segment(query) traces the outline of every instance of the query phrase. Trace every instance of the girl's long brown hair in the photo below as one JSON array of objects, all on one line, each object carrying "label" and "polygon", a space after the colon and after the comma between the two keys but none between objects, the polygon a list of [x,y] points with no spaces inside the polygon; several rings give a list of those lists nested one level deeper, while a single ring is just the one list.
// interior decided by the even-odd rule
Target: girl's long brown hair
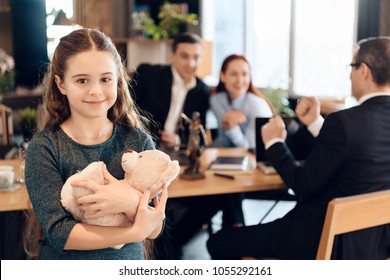
[{"label": "girl's long brown hair", "polygon": [[79,29],[60,39],[60,42],[55,51],[49,67],[44,79],[44,83],[45,89],[44,96],[45,113],[43,123],[43,128],[48,128],[54,125],[58,125],[70,117],[70,110],[69,103],[66,96],[61,94],[55,82],[55,74],[63,80],[69,58],[80,53],[92,50],[102,51],[111,54],[117,65],[118,79],[117,89],[118,93],[117,99],[113,107],[108,110],[108,118],[114,123],[118,123],[129,124],[136,128],[145,128],[144,123],[146,120],[141,117],[137,108],[130,94],[129,87],[129,79],[126,69],[121,60],[121,58],[111,39],[98,30],[92,29]]},{"label": "girl's long brown hair", "polygon": [[[68,64],[68,60],[75,55],[84,52],[92,50],[102,51],[111,54],[117,66],[118,81],[117,88],[118,93],[116,102],[108,112],[108,118],[114,123],[128,124],[136,128],[146,130],[147,119],[141,116],[130,94],[129,85],[130,80],[125,67],[117,50],[111,39],[98,30],[85,28],[76,30],[61,38],[59,43],[55,51],[43,81],[45,89],[43,96],[44,109],[43,120],[43,130],[60,124],[70,117],[71,113],[69,103],[67,97],[61,94],[55,82],[55,75],[57,75],[63,80]],[[39,255],[40,245],[39,240],[42,239],[42,231],[38,222],[37,218],[33,209],[26,211],[26,223],[24,228],[23,241],[23,245],[28,259],[36,259]],[[152,258],[152,241],[145,241],[145,254],[146,258]]]},{"label": "girl's long brown hair", "polygon": [[[248,64],[250,70],[250,65],[248,60],[247,59],[244,55],[234,54],[232,54],[225,58],[222,64],[221,68],[220,73],[225,73],[230,62],[234,61],[235,60],[242,60]],[[274,107],[268,98],[258,89],[253,85],[252,78],[251,78],[247,91],[248,93],[252,93],[261,98],[265,100],[269,106],[272,112],[275,113],[275,111]],[[219,92],[227,92],[226,88],[224,83],[219,78],[219,82],[217,86],[212,92],[212,94],[215,94]]]}]

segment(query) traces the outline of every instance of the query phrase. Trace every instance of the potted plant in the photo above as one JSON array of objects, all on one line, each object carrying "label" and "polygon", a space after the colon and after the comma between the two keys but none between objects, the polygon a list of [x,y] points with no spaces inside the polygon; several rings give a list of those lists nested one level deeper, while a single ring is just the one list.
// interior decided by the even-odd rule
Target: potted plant
[{"label": "potted plant", "polygon": [[139,15],[140,19],[140,25],[143,29],[145,35],[149,35],[153,40],[165,39],[174,37],[180,33],[181,27],[185,24],[191,24],[198,25],[198,15],[194,13],[182,13],[179,4],[172,4],[166,1],[161,8],[159,14],[158,13],[159,24],[157,25],[148,13],[143,12]]},{"label": "potted plant", "polygon": [[26,142],[28,142],[32,137],[36,130],[37,126],[37,110],[35,109],[30,108],[26,108],[20,111],[20,118],[21,128],[25,143]]},{"label": "potted plant", "polygon": [[288,95],[287,91],[280,88],[265,88],[263,89],[262,90],[263,94],[268,98],[274,107],[275,108],[275,112],[277,115],[284,116],[294,116],[294,111],[290,108],[290,104],[288,99]]}]

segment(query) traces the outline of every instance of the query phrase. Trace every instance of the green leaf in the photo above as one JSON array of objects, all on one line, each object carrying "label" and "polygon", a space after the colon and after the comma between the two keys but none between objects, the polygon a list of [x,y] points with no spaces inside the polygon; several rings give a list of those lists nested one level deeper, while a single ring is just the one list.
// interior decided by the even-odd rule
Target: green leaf
[{"label": "green leaf", "polygon": [[263,94],[268,98],[274,107],[275,108],[275,112],[277,115],[290,116],[294,116],[294,111],[290,108],[288,98],[288,94],[286,90],[279,88],[263,88],[265,89],[261,89]]}]

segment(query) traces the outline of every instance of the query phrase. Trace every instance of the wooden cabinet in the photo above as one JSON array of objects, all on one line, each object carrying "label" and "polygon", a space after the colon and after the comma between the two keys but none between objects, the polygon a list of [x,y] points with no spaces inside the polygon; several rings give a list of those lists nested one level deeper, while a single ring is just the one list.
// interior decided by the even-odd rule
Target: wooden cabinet
[{"label": "wooden cabinet", "polygon": [[88,0],[79,0],[74,2],[74,12],[75,22],[86,28],[96,28],[112,38],[116,38],[127,37],[128,35],[132,1],[128,0],[96,0],[92,1]]}]

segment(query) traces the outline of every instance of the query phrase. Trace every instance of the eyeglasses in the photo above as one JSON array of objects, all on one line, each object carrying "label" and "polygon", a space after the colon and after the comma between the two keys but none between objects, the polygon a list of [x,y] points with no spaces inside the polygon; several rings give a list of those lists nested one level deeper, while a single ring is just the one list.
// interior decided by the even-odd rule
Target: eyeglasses
[{"label": "eyeglasses", "polygon": [[350,73],[353,67],[357,68],[361,66],[360,65],[363,63],[361,62],[357,63],[350,63],[350,64],[346,66],[347,72]]},{"label": "eyeglasses", "polygon": [[361,65],[362,64],[364,63],[370,70],[372,70],[371,66],[365,62],[363,60],[362,62],[350,63],[350,64],[346,66],[348,74],[349,73],[350,73],[353,67],[355,68],[359,68]]}]

